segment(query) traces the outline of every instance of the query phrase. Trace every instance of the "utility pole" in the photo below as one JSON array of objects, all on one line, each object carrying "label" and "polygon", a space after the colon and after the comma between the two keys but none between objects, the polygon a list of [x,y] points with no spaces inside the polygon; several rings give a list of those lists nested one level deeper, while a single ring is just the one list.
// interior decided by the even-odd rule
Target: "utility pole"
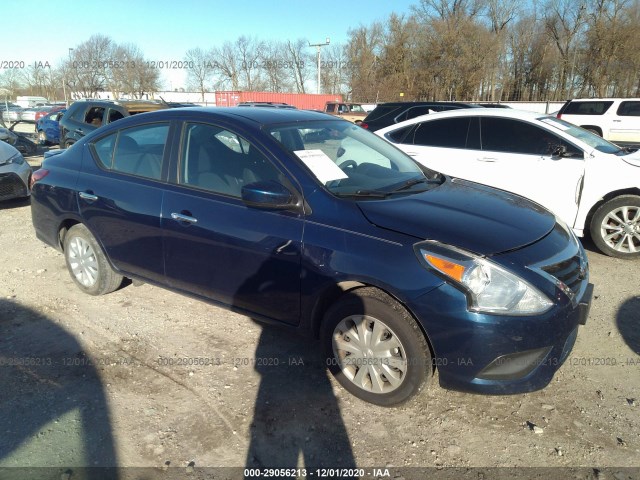
[{"label": "utility pole", "polygon": [[330,37],[326,37],[325,43],[311,44],[309,43],[310,48],[314,46],[317,48],[317,94],[321,93],[320,92],[321,78],[321,47],[329,45],[330,41]]}]

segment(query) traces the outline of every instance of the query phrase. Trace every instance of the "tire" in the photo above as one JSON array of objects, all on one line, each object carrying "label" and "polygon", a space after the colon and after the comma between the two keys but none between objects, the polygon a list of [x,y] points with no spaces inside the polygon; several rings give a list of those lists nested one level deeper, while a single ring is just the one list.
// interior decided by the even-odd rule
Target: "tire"
[{"label": "tire", "polygon": [[67,267],[72,279],[81,290],[87,294],[96,296],[105,294],[115,291],[121,284],[124,277],[113,271],[100,247],[94,237],[84,225],[76,224],[68,231],[64,239],[64,253]]},{"label": "tire", "polygon": [[597,129],[592,127],[582,127],[586,130],[598,136],[602,137],[602,133]]},{"label": "tire", "polygon": [[590,226],[591,237],[598,249],[607,255],[614,257],[626,259],[635,259],[640,258],[640,196],[630,195],[622,195],[606,202],[597,209],[593,216]]},{"label": "tire", "polygon": [[71,141],[66,141],[64,145],[64,148],[67,149],[71,147],[75,142]]},{"label": "tire", "polygon": [[[357,397],[367,402],[386,407],[398,405],[407,401],[421,390],[432,374],[432,357],[426,339],[415,320],[404,307],[388,295],[374,288],[355,289],[347,293],[327,311],[322,325],[321,336],[326,363],[333,375],[344,388]],[[358,337],[367,337],[364,345],[360,344]]]}]

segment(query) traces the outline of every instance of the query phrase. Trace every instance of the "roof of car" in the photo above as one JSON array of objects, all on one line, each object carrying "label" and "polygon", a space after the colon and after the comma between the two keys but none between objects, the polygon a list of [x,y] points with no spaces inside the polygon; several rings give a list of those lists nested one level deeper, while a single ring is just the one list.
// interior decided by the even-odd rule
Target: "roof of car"
[{"label": "roof of car", "polygon": [[378,104],[377,106],[403,106],[407,107],[429,105],[434,105],[473,106],[480,106],[482,105],[466,102],[461,102],[439,101],[409,101],[405,102],[386,102]]},{"label": "roof of car", "polygon": [[[134,116],[129,118],[144,118],[140,116],[145,114],[145,118],[151,120],[157,120],[167,118],[180,117],[186,115],[196,118],[206,118],[211,116],[238,120],[243,119],[247,121],[264,124],[319,120],[336,120],[335,117],[312,111],[293,109],[267,108],[259,107],[246,107],[242,108],[232,107],[204,107],[195,109],[188,107],[182,108],[166,109]],[[119,120],[120,123],[125,120]]]},{"label": "roof of car", "polygon": [[514,109],[472,108],[474,109],[459,109],[443,111],[420,116],[380,129],[375,133],[384,133],[423,121],[432,121],[441,118],[466,117],[472,116],[512,118],[532,121],[545,116],[551,116],[546,114],[529,111]]}]

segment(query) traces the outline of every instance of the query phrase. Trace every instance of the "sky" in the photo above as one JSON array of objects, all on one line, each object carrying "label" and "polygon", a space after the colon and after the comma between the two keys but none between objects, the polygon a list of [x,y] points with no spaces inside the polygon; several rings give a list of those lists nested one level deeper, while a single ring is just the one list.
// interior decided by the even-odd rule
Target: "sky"
[{"label": "sky", "polygon": [[[36,62],[49,63],[53,68],[69,55],[69,49],[87,40],[93,34],[107,35],[117,43],[132,43],[138,46],[148,60],[159,62],[182,61],[188,49],[198,47],[208,49],[236,39],[242,35],[255,37],[261,40],[294,40],[305,38],[312,43],[322,43],[328,36],[332,44],[346,42],[349,29],[386,19],[392,13],[409,14],[411,5],[419,4],[419,0],[380,0],[350,1],[326,0],[319,2],[307,0],[236,0],[230,1],[208,0],[109,0],[105,1],[41,0],[2,0],[2,18],[16,26],[10,38],[0,42],[0,67],[12,61],[32,65]],[[184,75],[164,69],[162,73],[166,88],[171,89],[182,86]]]}]

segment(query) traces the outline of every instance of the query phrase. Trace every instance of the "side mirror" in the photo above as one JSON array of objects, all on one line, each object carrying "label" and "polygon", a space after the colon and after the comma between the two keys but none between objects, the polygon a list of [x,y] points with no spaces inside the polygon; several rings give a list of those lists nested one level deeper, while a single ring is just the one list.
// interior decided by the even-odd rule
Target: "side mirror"
[{"label": "side mirror", "polygon": [[242,187],[241,192],[241,196],[243,201],[247,206],[268,209],[287,209],[292,207],[296,204],[296,199],[292,192],[278,182],[269,180],[251,183]]}]

